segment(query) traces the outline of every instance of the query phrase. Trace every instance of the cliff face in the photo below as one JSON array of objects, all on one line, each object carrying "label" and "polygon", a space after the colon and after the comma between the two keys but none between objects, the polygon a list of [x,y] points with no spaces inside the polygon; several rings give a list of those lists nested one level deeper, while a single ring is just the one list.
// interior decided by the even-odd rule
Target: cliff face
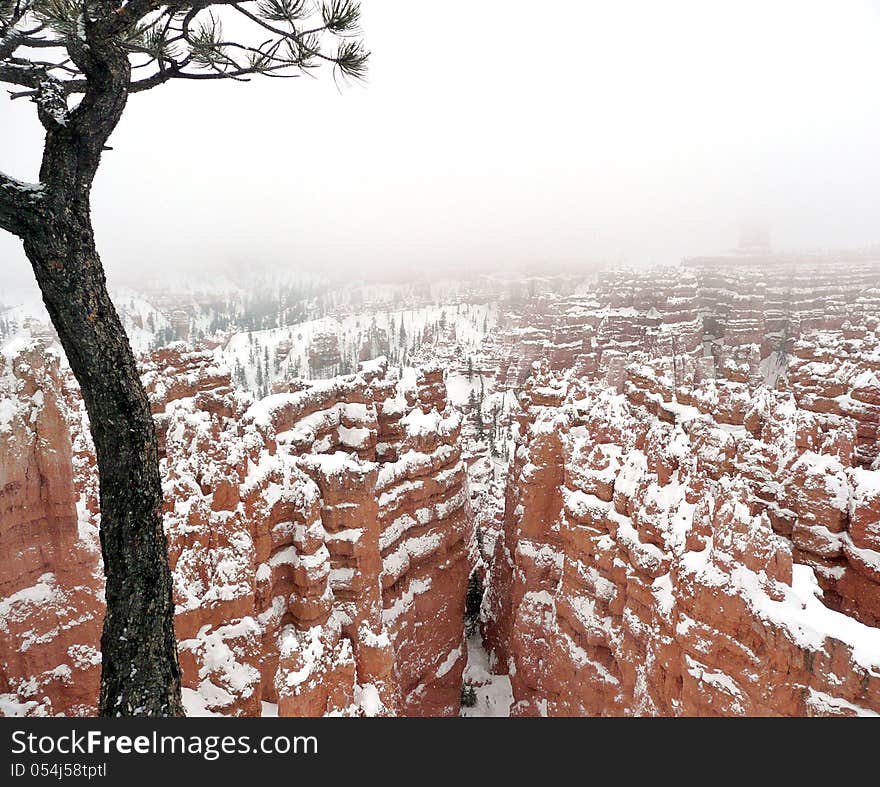
[{"label": "cliff face", "polygon": [[102,602],[102,581],[96,574],[98,560],[96,532],[87,520],[74,481],[75,451],[71,441],[64,387],[58,356],[40,343],[24,342],[0,354],[0,598],[0,700],[5,713],[82,715],[94,709],[100,669],[100,620],[94,612]]},{"label": "cliff face", "polygon": [[[499,323],[499,382],[510,389],[521,390],[530,375],[531,362],[545,359],[554,371],[573,371],[577,377],[606,380],[611,386],[622,384],[622,369],[634,358],[674,358],[696,367],[697,376],[757,384],[767,377],[773,385],[786,369],[789,355],[808,358],[810,344],[824,349],[841,341],[855,342],[849,346],[866,361],[860,341],[873,332],[872,321],[878,318],[880,269],[875,254],[855,252],[841,255],[774,255],[689,259],[683,264],[636,271],[604,270],[576,294],[532,297],[503,314]],[[823,372],[818,367],[804,376],[834,379],[832,367]],[[680,373],[669,364],[670,378]],[[807,343],[799,351],[793,348],[803,340]],[[859,419],[857,405],[850,411]],[[865,425],[864,438],[871,438]]]},{"label": "cliff face", "polygon": [[745,397],[738,384],[697,386],[688,394],[692,405],[674,401],[662,378],[643,365],[632,369],[620,395],[601,383],[564,379],[545,368],[536,370],[524,393],[523,434],[509,478],[503,537],[495,545],[483,632],[498,671],[509,671],[515,702],[512,712],[525,715],[718,714],[850,714],[880,710],[880,629],[874,628],[880,589],[877,584],[878,472],[856,467],[852,430],[820,423],[815,414],[799,409],[791,394],[759,389]]},{"label": "cliff face", "polygon": [[[464,654],[462,625],[471,523],[465,471],[456,447],[460,420],[447,404],[440,369],[422,370],[410,390],[399,384],[381,361],[363,364],[361,373],[256,400],[232,390],[228,372],[217,367],[210,352],[161,350],[145,362],[144,377],[159,432],[165,493],[165,520],[175,584],[176,624],[188,711],[259,716],[262,702],[275,703],[280,715],[458,714]],[[2,546],[16,558],[3,563],[4,624],[10,634],[3,643],[4,712],[22,713],[93,713],[100,668],[101,576],[94,537],[98,520],[94,461],[78,395],[43,346],[34,345],[6,361],[3,436]]]},{"label": "cliff face", "polygon": [[[507,316],[501,342],[507,347],[505,384],[518,392],[520,435],[508,475],[503,530],[487,551],[489,586],[483,606],[483,634],[496,671],[509,673],[518,714],[854,714],[880,711],[880,537],[878,437],[880,378],[876,284],[880,274],[874,259],[853,254],[843,267],[828,258],[698,258],[677,269],[601,274],[585,293],[530,306]],[[559,332],[574,320],[581,324],[582,347],[572,357],[559,355]]]}]

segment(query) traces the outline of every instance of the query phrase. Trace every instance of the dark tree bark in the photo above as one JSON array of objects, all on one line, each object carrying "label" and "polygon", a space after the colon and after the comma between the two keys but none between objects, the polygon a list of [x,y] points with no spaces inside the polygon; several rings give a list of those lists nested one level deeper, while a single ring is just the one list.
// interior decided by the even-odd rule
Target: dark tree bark
[{"label": "dark tree bark", "polygon": [[21,237],[47,309],[83,395],[96,450],[99,472],[101,517],[100,532],[106,582],[106,610],[101,645],[103,663],[99,709],[102,716],[181,716],[180,675],[173,624],[172,585],[162,521],[162,494],[154,424],[127,335],[107,292],[104,272],[95,244],[90,212],[90,191],[105,143],[119,121],[127,99],[130,69],[126,51],[110,40],[103,46],[82,47],[77,53],[77,63],[89,77],[90,88],[79,107],[60,123],[50,107],[41,106],[41,117],[47,130],[39,191],[31,192],[7,178],[0,186],[9,199],[0,200],[0,223]]}]

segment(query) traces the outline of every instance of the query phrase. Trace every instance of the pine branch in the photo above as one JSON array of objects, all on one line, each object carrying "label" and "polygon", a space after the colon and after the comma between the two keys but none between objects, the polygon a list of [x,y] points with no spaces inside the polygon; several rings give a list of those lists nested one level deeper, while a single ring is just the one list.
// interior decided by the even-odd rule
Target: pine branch
[{"label": "pine branch", "polygon": [[[130,78],[129,93],[141,92],[175,79],[222,79],[243,80],[260,75],[274,78],[296,76],[324,64],[346,79],[363,80],[370,54],[356,34],[361,15],[357,0],[204,0],[183,3],[131,0],[115,9],[91,5],[85,19],[83,0],[0,0],[0,75],[0,81],[26,89],[11,94],[14,98],[28,97],[38,102],[44,125],[65,122],[68,96],[88,93],[89,46],[115,40],[129,53],[130,69],[138,75]],[[224,37],[222,11],[240,14],[252,27],[250,34]],[[39,59],[13,57],[18,49],[45,52]]]},{"label": "pine branch", "polygon": [[[39,118],[44,127],[48,130],[67,124],[68,112],[66,99],[67,91],[63,83],[50,74],[46,64],[38,63],[19,58],[10,58],[6,63],[0,62],[0,81],[28,88],[25,94],[31,97],[37,105]],[[57,66],[48,64],[52,69]]]},{"label": "pine branch", "polygon": [[356,0],[334,0],[323,4],[321,11],[325,29],[335,33],[352,33],[356,31],[360,18],[360,6]]},{"label": "pine branch", "polygon": [[280,23],[286,23],[292,26],[308,17],[312,12],[309,0],[260,0],[257,4],[258,15],[271,22]]},{"label": "pine branch", "polygon": [[36,221],[38,204],[42,198],[42,188],[40,184],[25,183],[0,172],[0,228],[23,238]]}]

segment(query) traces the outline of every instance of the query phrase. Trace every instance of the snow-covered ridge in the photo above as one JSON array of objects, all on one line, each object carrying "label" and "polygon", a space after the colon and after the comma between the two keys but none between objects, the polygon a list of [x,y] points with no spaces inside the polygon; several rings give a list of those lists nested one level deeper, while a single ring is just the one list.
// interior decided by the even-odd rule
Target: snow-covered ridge
[{"label": "snow-covered ridge", "polygon": [[[209,351],[179,345],[159,350],[143,363],[143,378],[157,425],[165,499],[165,522],[174,582],[176,622],[188,707],[193,714],[254,715],[269,707],[280,715],[323,713],[353,715],[417,712],[421,706],[456,714],[460,695],[456,679],[464,665],[463,633],[452,615],[426,620],[412,599],[430,592],[433,606],[459,607],[467,581],[446,581],[447,576],[467,577],[470,518],[463,461],[454,447],[461,421],[446,401],[442,372],[435,367],[399,378],[382,357],[362,364],[359,373],[327,381],[290,381],[291,390],[260,401],[234,388],[229,370]],[[81,710],[97,696],[97,668],[83,653],[95,648],[100,620],[100,592],[72,587],[84,570],[92,583],[101,581],[90,542],[86,569],[79,564],[12,589],[0,603],[17,661],[8,662],[24,676],[63,636],[40,622],[40,608],[49,608],[71,626],[69,653],[37,682],[12,680],[13,692],[2,700],[6,712],[53,713],[58,708]],[[76,389],[50,352],[55,377],[53,405],[74,430],[75,451],[67,444],[70,533],[95,532],[98,512],[94,462]],[[32,420],[17,413],[46,410],[33,388],[34,354],[46,345],[22,340],[7,351],[13,365],[32,360],[18,377],[8,375],[4,360],[2,397],[31,395],[30,411],[15,399],[16,429],[26,434]],[[438,643],[436,681],[412,656],[432,652],[411,632],[424,629]],[[413,412],[437,429],[408,430],[405,418]],[[395,524],[406,511],[413,513],[414,531],[397,530]],[[462,655],[453,665],[444,661],[451,649]],[[27,474],[28,454],[20,455],[22,471]],[[76,704],[70,700],[72,681],[77,683]],[[34,550],[27,541],[17,549]],[[77,484],[84,497],[75,501]],[[426,461],[409,461],[417,453]]]}]

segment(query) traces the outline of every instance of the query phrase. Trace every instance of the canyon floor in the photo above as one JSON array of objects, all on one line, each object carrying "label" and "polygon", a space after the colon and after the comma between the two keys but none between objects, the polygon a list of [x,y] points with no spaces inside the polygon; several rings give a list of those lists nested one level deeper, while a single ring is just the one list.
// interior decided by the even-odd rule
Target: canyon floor
[{"label": "canyon floor", "polygon": [[[331,282],[270,277],[252,282],[147,286],[115,295],[137,353],[159,440],[185,706],[191,715],[282,716],[877,715],[880,700],[880,254],[868,250],[808,255],[742,254],[687,259],[675,266],[540,276],[506,274],[432,283],[336,286]],[[97,470],[82,397],[39,307],[25,296],[0,306],[0,709],[3,715],[93,715],[97,709],[103,600]]]}]

